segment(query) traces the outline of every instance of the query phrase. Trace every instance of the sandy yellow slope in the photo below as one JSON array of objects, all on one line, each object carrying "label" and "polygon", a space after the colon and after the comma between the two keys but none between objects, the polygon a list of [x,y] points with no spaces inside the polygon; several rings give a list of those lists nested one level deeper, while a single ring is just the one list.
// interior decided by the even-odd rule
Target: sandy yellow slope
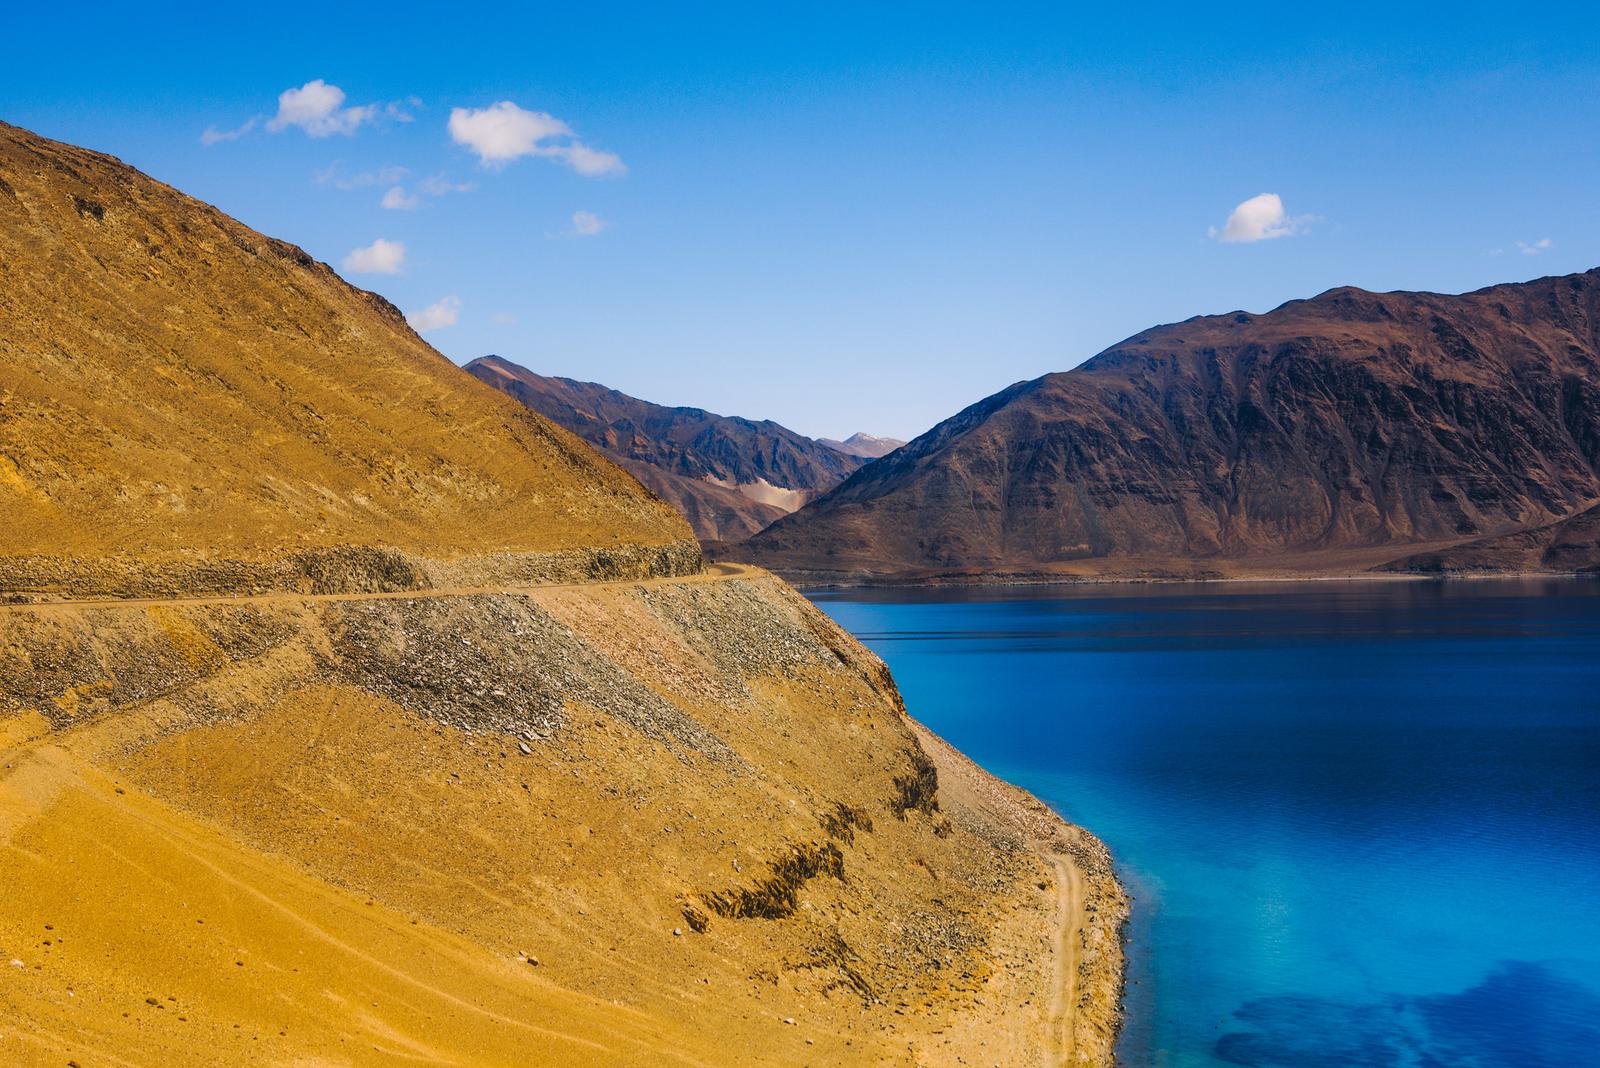
[{"label": "sandy yellow slope", "polygon": [[[456,596],[115,607],[29,606],[0,610],[0,645],[29,666],[4,685],[10,742],[0,776],[0,955],[24,965],[0,972],[0,1005],[9,1021],[0,1057],[118,1056],[134,1064],[209,1063],[219,1041],[251,1063],[876,1064],[1054,1064],[1080,1049],[1092,1064],[1104,1054],[1114,1016],[1120,899],[1097,844],[975,770],[908,723],[881,665],[775,580],[752,574]],[[414,664],[402,690],[384,664]]]},{"label": "sandy yellow slope", "polygon": [[[352,287],[294,246],[266,237],[104,155],[46,140],[0,122],[0,516],[0,557],[88,561],[187,563],[189,587],[220,578],[200,565],[272,560],[334,547],[381,546],[428,558],[672,543],[690,537],[686,524],[633,480],[565,432],[462,373],[414,334],[383,298]],[[43,573],[42,585],[60,585],[71,573],[63,568]]]}]

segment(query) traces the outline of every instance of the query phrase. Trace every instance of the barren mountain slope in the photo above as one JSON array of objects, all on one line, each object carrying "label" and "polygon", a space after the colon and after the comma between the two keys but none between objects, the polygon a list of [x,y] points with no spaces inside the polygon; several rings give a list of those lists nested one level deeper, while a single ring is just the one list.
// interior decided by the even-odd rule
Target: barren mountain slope
[{"label": "barren mountain slope", "polygon": [[793,509],[754,499],[737,488],[675,474],[647,462],[606,453],[613,460],[636,477],[646,487],[676,508],[688,521],[695,534],[703,543],[739,541],[750,536]]},{"label": "barren mountain slope", "polygon": [[[754,568],[703,569],[683,522],[588,447],[463,375],[325,269],[237,247],[267,240],[109,160],[4,128],[5,240],[26,299],[4,294],[6,509],[28,508],[0,570],[0,836],[0,1064],[909,1065],[1107,1063],[1116,1024],[1124,901],[1100,843],[972,766],[909,719],[884,665],[778,580]],[[179,265],[149,266],[88,226],[154,224],[135,207],[155,204]],[[76,197],[100,206],[103,218],[55,210]],[[109,387],[137,383],[119,406]]]},{"label": "barren mountain slope", "polygon": [[1154,558],[1218,567],[1328,552],[1399,551],[1414,543],[1457,540],[1546,523],[1600,499],[1600,270],[1453,296],[1340,289],[1257,316],[1244,313],[1196,318],[1134,336],[1074,370],[1014,386],[967,409],[741,546],[734,555],[793,572],[1116,569]]},{"label": "barren mountain slope", "polygon": [[734,541],[753,533],[843,480],[865,461],[861,455],[842,452],[772,422],[716,415],[697,408],[668,407],[644,401],[597,384],[539,375],[501,357],[489,356],[470,362],[467,371],[581,437],[627,467],[688,517],[701,541]]},{"label": "barren mountain slope", "polygon": [[168,587],[282,585],[351,570],[349,546],[392,548],[396,555],[355,571],[416,569],[403,555],[450,562],[490,554],[673,546],[690,534],[668,509],[565,432],[474,382],[424,343],[384,299],[350,286],[296,247],[264,236],[104,155],[49,141],[0,123],[0,514],[0,552],[14,585],[118,589],[134,559],[149,565],[143,581],[169,574]]}]

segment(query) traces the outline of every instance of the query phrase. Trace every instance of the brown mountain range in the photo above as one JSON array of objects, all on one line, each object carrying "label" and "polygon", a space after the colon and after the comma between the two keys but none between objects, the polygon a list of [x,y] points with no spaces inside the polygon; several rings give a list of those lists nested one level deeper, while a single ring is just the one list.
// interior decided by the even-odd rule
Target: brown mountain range
[{"label": "brown mountain range", "polygon": [[424,343],[384,300],[349,286],[324,265],[108,157],[0,126],[0,804],[0,1064],[613,1066],[1107,1064],[1116,1026],[1123,898],[1100,843],[979,770],[910,719],[882,663],[781,582],[754,567],[705,568],[684,520],[582,441],[459,370]]},{"label": "brown mountain range", "polygon": [[1187,574],[1271,569],[1338,570],[1367,567],[1411,553],[1551,523],[1600,500],[1600,270],[1453,295],[1337,289],[1257,316],[1243,312],[1201,317],[1139,333],[1072,370],[1017,384],[974,405],[732,550],[732,555],[796,573],[1074,572]]},{"label": "brown mountain range", "polygon": [[842,481],[865,462],[865,454],[831,447],[772,422],[717,415],[697,408],[658,406],[595,383],[543,376],[495,355],[469,362],[465,370],[589,442],[633,473],[641,482],[684,513],[701,541],[736,541],[748,536]]}]

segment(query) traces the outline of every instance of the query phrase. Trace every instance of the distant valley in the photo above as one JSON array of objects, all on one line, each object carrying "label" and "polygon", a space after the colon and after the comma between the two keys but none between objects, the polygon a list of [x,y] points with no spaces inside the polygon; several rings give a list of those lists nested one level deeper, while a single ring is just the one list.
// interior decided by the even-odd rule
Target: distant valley
[{"label": "distant valley", "polygon": [[469,362],[466,371],[587,441],[635,475],[647,487],[685,514],[701,542],[741,541],[839,483],[871,459],[888,453],[901,442],[859,433],[844,441],[814,440],[773,422],[717,415],[697,408],[664,406],[641,400],[598,384],[540,375],[496,355]]}]

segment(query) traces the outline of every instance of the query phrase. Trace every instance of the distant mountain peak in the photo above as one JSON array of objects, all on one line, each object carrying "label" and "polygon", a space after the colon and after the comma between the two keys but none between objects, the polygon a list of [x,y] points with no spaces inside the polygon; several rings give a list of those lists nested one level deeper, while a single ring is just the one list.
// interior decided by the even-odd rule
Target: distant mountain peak
[{"label": "distant mountain peak", "polygon": [[903,440],[870,434],[858,431],[842,441],[834,439],[818,439],[819,443],[844,454],[869,459],[875,459],[886,455],[906,444]]}]

